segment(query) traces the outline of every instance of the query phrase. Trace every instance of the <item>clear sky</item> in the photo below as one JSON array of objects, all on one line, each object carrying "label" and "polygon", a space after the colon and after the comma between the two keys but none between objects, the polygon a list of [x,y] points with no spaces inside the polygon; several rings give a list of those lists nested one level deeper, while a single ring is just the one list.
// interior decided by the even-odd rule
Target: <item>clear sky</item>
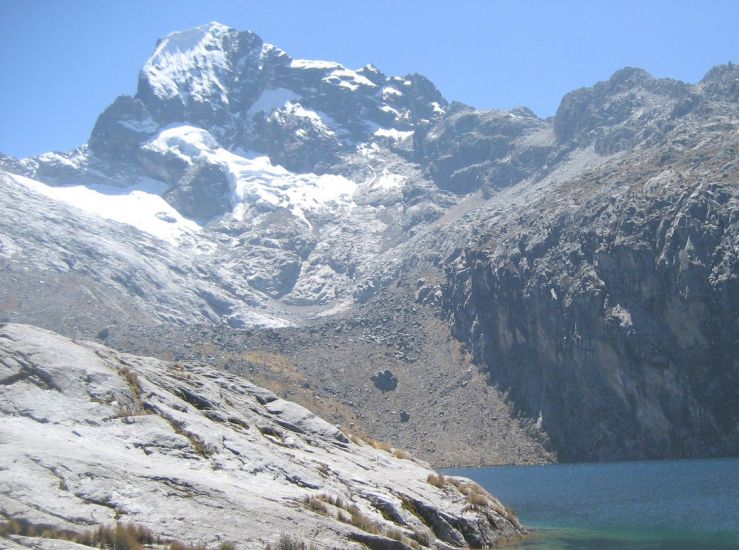
[{"label": "clear sky", "polygon": [[260,0],[0,0],[0,152],[22,157],[51,150],[65,151],[86,141],[97,116],[118,94],[134,94],[139,70],[153,50],[157,39],[171,32],[215,20],[241,30],[250,29],[295,57],[335,60],[353,68],[372,62],[387,74],[421,73],[433,80],[447,98],[483,108],[509,108],[525,104],[541,116],[553,116],[563,93],[607,78],[623,66],[641,66],[656,76],[696,82],[715,64],[739,61],[739,0],[539,0]]}]

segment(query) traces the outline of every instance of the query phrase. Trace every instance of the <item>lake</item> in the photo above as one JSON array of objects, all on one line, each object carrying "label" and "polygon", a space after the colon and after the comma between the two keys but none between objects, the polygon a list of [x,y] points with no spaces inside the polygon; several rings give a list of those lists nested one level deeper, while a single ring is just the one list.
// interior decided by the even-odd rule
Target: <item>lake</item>
[{"label": "lake", "polygon": [[514,510],[522,522],[532,533],[526,541],[506,547],[517,550],[620,550],[739,549],[739,459],[709,459],[583,464],[447,469],[442,473],[472,478]]}]

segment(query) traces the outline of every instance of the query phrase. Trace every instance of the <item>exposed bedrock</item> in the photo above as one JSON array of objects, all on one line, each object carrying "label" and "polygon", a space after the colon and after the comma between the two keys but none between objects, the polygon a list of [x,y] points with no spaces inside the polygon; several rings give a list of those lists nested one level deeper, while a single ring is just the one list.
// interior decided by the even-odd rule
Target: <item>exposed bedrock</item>
[{"label": "exposed bedrock", "polygon": [[737,351],[739,288],[736,274],[739,225],[736,184],[685,185],[679,192],[650,196],[656,189],[633,189],[606,204],[585,206],[574,215],[565,215],[483,247],[465,250],[449,266],[444,298],[456,336],[467,342],[476,359],[487,367],[493,379],[509,389],[520,411],[541,421],[562,460],[595,460],[727,455],[739,452],[737,433],[739,374]]}]

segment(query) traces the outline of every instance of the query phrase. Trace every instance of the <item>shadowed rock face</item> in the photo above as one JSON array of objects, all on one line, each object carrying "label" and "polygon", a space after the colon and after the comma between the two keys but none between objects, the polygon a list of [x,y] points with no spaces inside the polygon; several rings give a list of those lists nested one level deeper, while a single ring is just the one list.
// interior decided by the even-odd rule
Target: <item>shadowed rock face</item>
[{"label": "shadowed rock face", "polygon": [[110,162],[135,163],[138,150],[142,142],[152,136],[158,128],[157,123],[153,120],[147,107],[141,100],[127,96],[120,96],[99,116],[93,129],[88,144],[89,148],[103,159]]},{"label": "shadowed rock face", "polygon": [[600,460],[737,454],[739,447],[736,394],[739,389],[737,354],[739,287],[737,276],[737,248],[739,228],[736,170],[723,181],[715,181],[707,163],[694,163],[696,157],[710,156],[720,167],[737,144],[736,135],[713,142],[720,147],[699,146],[668,169],[631,154],[614,165],[612,171],[592,174],[571,183],[567,192],[573,203],[554,205],[546,197],[529,205],[530,213],[518,212],[515,223],[510,217],[485,228],[487,235],[448,264],[444,299],[456,335],[468,342],[476,358],[490,370],[491,378],[510,388],[516,404],[531,417],[540,417],[562,460]]},{"label": "shadowed rock face", "polygon": [[[78,531],[123,520],[146,526],[160,536],[211,545],[227,540],[246,548],[264,547],[285,532],[328,547],[357,548],[410,548],[410,540],[437,541],[436,548],[488,547],[526,533],[500,502],[470,481],[460,480],[479,493],[474,510],[455,484],[429,484],[430,467],[412,459],[401,459],[359,441],[353,442],[334,426],[301,407],[238,377],[201,365],[182,365],[122,354],[92,343],[78,343],[28,325],[0,324],[0,508],[3,516]],[[372,529],[366,533],[358,523],[339,521],[352,505]],[[18,548],[37,548],[32,537],[13,540]]]},{"label": "shadowed rock face", "polygon": [[189,167],[176,186],[169,190],[164,197],[179,213],[186,217],[205,224],[214,218],[221,217],[230,206],[231,189],[227,174],[223,168],[216,165],[204,163],[199,163]]},{"label": "shadowed rock face", "polygon": [[626,68],[616,72],[608,81],[599,83],[592,87],[576,90],[565,95],[557,111],[554,122],[554,131],[560,141],[568,141],[579,146],[592,144],[598,153],[612,153],[634,146],[662,133],[669,125],[680,104],[690,97],[691,85],[670,79],[656,79],[642,69]]},{"label": "shadowed rock face", "polygon": [[529,144],[520,138],[545,129],[548,125],[528,109],[519,109],[512,111],[482,111],[455,105],[457,110],[452,112],[422,137],[417,138],[418,153],[430,176],[441,187],[456,193],[465,194],[483,187],[498,188],[507,187],[521,181],[540,168],[551,147],[544,144]]}]

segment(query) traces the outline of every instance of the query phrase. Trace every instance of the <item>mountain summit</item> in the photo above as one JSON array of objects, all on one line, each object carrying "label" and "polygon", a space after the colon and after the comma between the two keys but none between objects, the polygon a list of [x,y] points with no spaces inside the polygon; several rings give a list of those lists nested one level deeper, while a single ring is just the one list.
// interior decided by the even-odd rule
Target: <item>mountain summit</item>
[{"label": "mountain summit", "polygon": [[[217,23],[174,33],[161,40],[140,73],[137,95],[133,98],[120,98],[96,126],[91,139],[91,148],[96,152],[114,157],[122,153],[122,143],[103,138],[111,130],[106,122],[119,123],[126,121],[129,132],[139,132],[139,142],[168,124],[186,123],[206,130],[228,149],[239,148],[267,153],[273,162],[292,170],[305,172],[327,167],[341,152],[352,151],[358,143],[369,141],[375,135],[391,137],[408,134],[417,126],[429,125],[445,113],[446,102],[431,83],[418,75],[387,77],[370,64],[354,71],[334,62],[295,59],[250,31],[240,32]],[[120,135],[120,128],[111,132]]]}]

